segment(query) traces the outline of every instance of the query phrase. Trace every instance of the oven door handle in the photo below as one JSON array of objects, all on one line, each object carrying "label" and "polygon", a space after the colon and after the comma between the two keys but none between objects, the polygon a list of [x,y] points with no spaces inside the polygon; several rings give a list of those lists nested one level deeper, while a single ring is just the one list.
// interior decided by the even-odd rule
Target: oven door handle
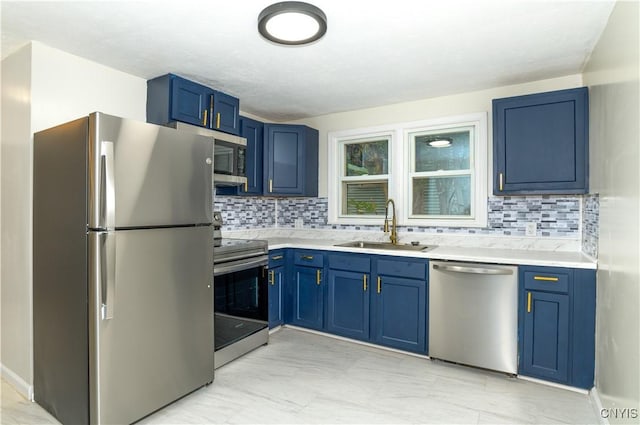
[{"label": "oven door handle", "polygon": [[[246,251],[240,252],[234,255],[229,255],[225,256],[224,261],[217,264],[223,264],[231,262],[242,259],[251,258],[249,259],[258,258],[263,258],[263,257],[268,259],[267,252],[266,250],[254,250],[252,251]],[[216,266],[215,257],[215,247],[214,250],[214,268]]]},{"label": "oven door handle", "polygon": [[214,276],[218,276],[222,275],[236,272],[249,269],[256,267],[265,266],[268,264],[268,255],[262,256],[246,259],[218,264],[214,264]]}]

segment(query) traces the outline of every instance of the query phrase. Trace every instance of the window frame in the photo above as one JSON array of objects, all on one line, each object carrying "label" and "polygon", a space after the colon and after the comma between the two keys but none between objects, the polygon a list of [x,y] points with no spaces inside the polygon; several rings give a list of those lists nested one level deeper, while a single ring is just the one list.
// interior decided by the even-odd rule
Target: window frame
[{"label": "window frame", "polygon": [[[404,204],[400,220],[400,224],[408,226],[441,227],[487,227],[487,221],[487,113],[482,112],[414,122],[410,123],[403,128],[403,153],[404,157],[403,186]],[[424,215],[412,216],[413,190],[412,182],[414,177],[447,177],[457,175],[470,175],[471,203],[471,216],[442,216],[427,219]],[[469,169],[470,173],[454,171],[440,172],[414,172],[415,146],[413,134],[440,131],[447,132],[465,128],[472,128],[469,141],[470,147]]]},{"label": "window frame", "polygon": [[[342,215],[342,184],[344,175],[344,143],[377,138],[387,137],[389,153],[388,164],[388,198],[394,199],[399,225],[411,227],[487,227],[488,177],[487,173],[488,155],[487,111],[417,121],[329,132],[328,139],[327,161],[328,165],[327,185],[328,199],[328,224],[361,225],[382,225],[384,217],[369,215]],[[475,154],[474,159],[469,161],[472,168],[472,189],[474,193],[472,200],[473,218],[411,218],[411,210],[412,188],[410,183],[412,158],[409,134],[427,130],[448,129],[454,127],[468,127],[475,126],[474,135],[471,148]],[[373,181],[385,180],[380,176],[366,176]]]},{"label": "window frame", "polygon": [[[328,224],[343,224],[368,225],[381,224],[384,219],[381,215],[365,214],[354,215],[342,214],[342,205],[344,196],[343,189],[343,182],[360,182],[364,183],[387,182],[387,188],[388,198],[395,198],[398,194],[394,187],[395,175],[394,171],[401,160],[401,155],[394,154],[395,148],[398,144],[398,132],[392,127],[385,126],[333,132],[329,133],[328,172]],[[365,143],[384,139],[388,141],[387,174],[355,176],[345,176],[345,152],[344,145],[351,143]]]}]

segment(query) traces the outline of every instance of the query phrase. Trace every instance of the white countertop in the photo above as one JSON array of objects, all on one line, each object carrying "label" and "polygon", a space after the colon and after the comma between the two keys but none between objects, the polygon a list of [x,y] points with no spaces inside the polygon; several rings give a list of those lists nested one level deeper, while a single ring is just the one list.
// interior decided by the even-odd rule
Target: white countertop
[{"label": "white countertop", "polygon": [[279,238],[268,238],[269,249],[288,248],[297,248],[373,254],[433,259],[505,264],[577,268],[586,269],[597,269],[597,261],[580,252],[548,251],[521,249],[513,249],[473,247],[439,246],[425,252],[417,251],[370,249],[334,246],[341,241],[325,239]]}]

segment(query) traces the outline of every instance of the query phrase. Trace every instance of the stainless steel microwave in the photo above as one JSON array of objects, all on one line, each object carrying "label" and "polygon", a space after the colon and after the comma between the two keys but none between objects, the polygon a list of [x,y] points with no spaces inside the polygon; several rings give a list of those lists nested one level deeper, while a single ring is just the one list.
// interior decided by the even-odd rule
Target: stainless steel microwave
[{"label": "stainless steel microwave", "polygon": [[242,137],[179,122],[175,122],[170,124],[175,128],[182,131],[187,131],[205,136],[212,137],[214,141],[214,156],[213,160],[214,170],[214,185],[219,186],[233,186],[244,185],[247,183],[246,170],[246,157],[247,139]]}]

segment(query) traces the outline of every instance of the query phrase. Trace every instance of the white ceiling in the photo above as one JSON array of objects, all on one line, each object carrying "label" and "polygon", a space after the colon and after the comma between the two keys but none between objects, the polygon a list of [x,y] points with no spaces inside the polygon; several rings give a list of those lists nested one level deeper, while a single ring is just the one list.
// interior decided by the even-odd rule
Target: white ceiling
[{"label": "white ceiling", "polygon": [[326,36],[317,43],[303,47],[280,47],[266,41],[257,33],[257,15],[274,0],[148,1],[76,1],[12,2],[3,0],[1,4],[2,22],[2,59],[31,39],[146,79],[171,72],[191,78],[240,98],[242,110],[270,120],[282,121],[469,91],[567,75],[581,72],[607,21],[614,4],[611,0],[587,1],[496,0],[309,0],[327,14],[328,28]]}]

